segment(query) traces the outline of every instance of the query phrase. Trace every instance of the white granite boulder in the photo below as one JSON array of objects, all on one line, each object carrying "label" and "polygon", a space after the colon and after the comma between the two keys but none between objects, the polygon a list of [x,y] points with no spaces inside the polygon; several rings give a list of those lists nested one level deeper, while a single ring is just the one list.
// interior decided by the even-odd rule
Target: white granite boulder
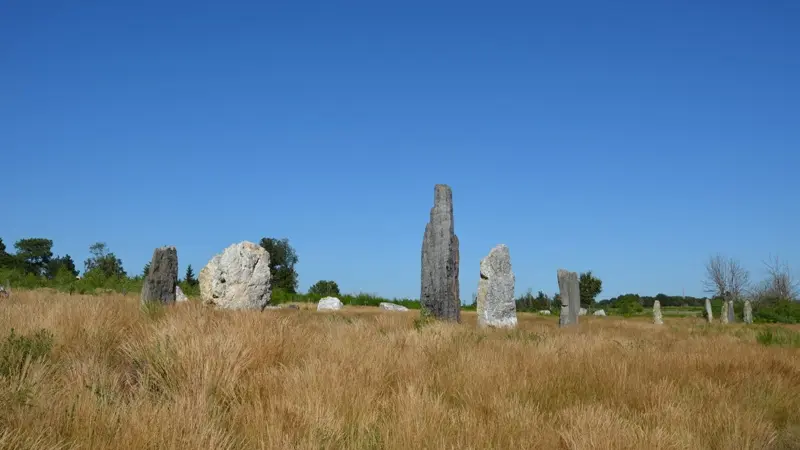
[{"label": "white granite boulder", "polygon": [[408,311],[408,308],[404,306],[388,302],[384,302],[380,303],[379,308],[384,310],[391,311]]},{"label": "white granite boulder", "polygon": [[269,253],[262,247],[247,240],[228,247],[221,253],[214,256],[199,274],[199,281],[201,296],[204,303],[214,305],[219,308],[237,310],[262,310],[270,302],[271,294],[271,278],[269,266]]},{"label": "white granite boulder", "polygon": [[602,310],[598,310],[593,313],[594,316],[605,316],[607,315],[605,311],[601,309]]},{"label": "white granite boulder", "polygon": [[317,311],[330,310],[339,310],[343,307],[343,303],[339,299],[335,297],[326,297],[321,299],[318,303],[317,307]]}]

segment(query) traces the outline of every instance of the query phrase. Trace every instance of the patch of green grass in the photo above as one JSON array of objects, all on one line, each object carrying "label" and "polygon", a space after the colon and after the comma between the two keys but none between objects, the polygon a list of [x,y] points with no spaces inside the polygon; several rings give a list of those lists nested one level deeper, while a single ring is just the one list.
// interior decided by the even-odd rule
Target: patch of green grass
[{"label": "patch of green grass", "polygon": [[13,327],[0,348],[0,376],[11,377],[18,375],[24,367],[27,361],[34,361],[48,357],[51,351],[54,339],[52,333],[45,329],[41,329],[29,335],[17,335]]},{"label": "patch of green grass", "polygon": [[161,303],[157,301],[148,301],[140,304],[140,311],[151,320],[155,321],[158,320],[164,316],[166,312],[166,307]]},{"label": "patch of green grass", "polygon": [[756,336],[757,342],[765,346],[776,346],[783,347],[800,348],[800,333],[781,328],[768,328],[759,332]]}]

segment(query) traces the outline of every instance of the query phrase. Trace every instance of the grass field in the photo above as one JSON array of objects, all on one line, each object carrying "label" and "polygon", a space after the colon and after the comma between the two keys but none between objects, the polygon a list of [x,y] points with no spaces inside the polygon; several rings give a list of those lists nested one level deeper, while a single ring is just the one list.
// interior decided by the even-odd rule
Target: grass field
[{"label": "grass field", "polygon": [[557,329],[557,318],[521,313],[519,328],[513,331],[475,329],[475,313],[463,312],[464,325],[422,324],[418,312],[393,313],[357,306],[335,313],[318,313],[305,304],[301,310],[269,310],[262,313],[212,311],[193,302],[141,311],[135,296],[89,297],[39,291],[17,293],[11,300],[0,300],[0,448],[74,449],[318,449],[322,448],[391,449],[457,448],[462,449],[779,449],[800,448],[800,348],[800,327],[707,326],[697,317],[669,318],[663,327],[653,326],[646,318],[582,317],[577,329]]}]

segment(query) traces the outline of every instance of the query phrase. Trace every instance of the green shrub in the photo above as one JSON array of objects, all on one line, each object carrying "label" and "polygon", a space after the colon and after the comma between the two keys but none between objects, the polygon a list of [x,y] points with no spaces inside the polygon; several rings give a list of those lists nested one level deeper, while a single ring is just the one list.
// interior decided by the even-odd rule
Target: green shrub
[{"label": "green shrub", "polygon": [[308,294],[315,295],[323,297],[328,296],[339,296],[340,294],[338,284],[334,281],[320,280],[309,288]]},{"label": "green shrub", "polygon": [[643,312],[644,308],[636,299],[630,298],[626,298],[617,302],[617,312],[625,317],[629,317],[635,314]]},{"label": "green shrub", "polygon": [[775,300],[771,301],[765,301],[755,304],[753,314],[754,318],[754,322],[761,323],[787,323],[791,324],[800,323],[800,302],[788,300]]},{"label": "green shrub", "polygon": [[768,328],[759,332],[756,337],[757,342],[765,346],[774,346],[800,348],[800,333],[799,333],[781,328]]},{"label": "green shrub", "polygon": [[22,370],[27,360],[34,361],[48,357],[51,351],[53,343],[53,334],[44,328],[29,335],[17,335],[12,327],[10,333],[0,347],[0,376],[11,377],[18,375]]}]

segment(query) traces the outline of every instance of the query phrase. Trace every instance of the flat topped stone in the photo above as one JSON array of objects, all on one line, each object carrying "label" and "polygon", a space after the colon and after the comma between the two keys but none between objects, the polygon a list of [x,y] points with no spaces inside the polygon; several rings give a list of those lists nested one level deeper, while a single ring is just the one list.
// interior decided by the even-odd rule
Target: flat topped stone
[{"label": "flat topped stone", "polygon": [[343,307],[343,303],[338,298],[334,297],[326,297],[321,299],[318,303],[317,308],[318,311],[329,310],[339,310]]},{"label": "flat topped stone", "polygon": [[480,261],[480,275],[477,298],[477,306],[478,326],[485,327],[513,328],[517,325],[516,308],[514,297],[515,276],[511,267],[510,253],[508,247],[504,245],[498,245],[492,249],[488,255]]},{"label": "flat topped stone", "polygon": [[578,274],[575,272],[571,272],[564,269],[558,269],[557,275],[561,305],[561,310],[559,320],[559,326],[561,327],[578,324],[578,320],[580,307],[580,295]]},{"label": "flat topped stone", "polygon": [[404,306],[388,302],[382,302],[379,304],[379,308],[384,310],[391,311],[408,311],[408,308]]},{"label": "flat topped stone", "polygon": [[154,249],[148,272],[145,278],[140,297],[141,303],[150,302],[158,302],[166,304],[174,303],[176,299],[176,291],[178,276],[178,262],[177,251],[174,246],[167,246]]},{"label": "flat topped stone", "polygon": [[270,257],[267,251],[262,247],[249,241],[244,241],[225,248],[222,253],[215,255],[201,271],[198,277],[202,299],[205,304],[212,304],[221,309],[244,310],[262,310],[270,302],[271,294],[271,276],[269,266]]}]

